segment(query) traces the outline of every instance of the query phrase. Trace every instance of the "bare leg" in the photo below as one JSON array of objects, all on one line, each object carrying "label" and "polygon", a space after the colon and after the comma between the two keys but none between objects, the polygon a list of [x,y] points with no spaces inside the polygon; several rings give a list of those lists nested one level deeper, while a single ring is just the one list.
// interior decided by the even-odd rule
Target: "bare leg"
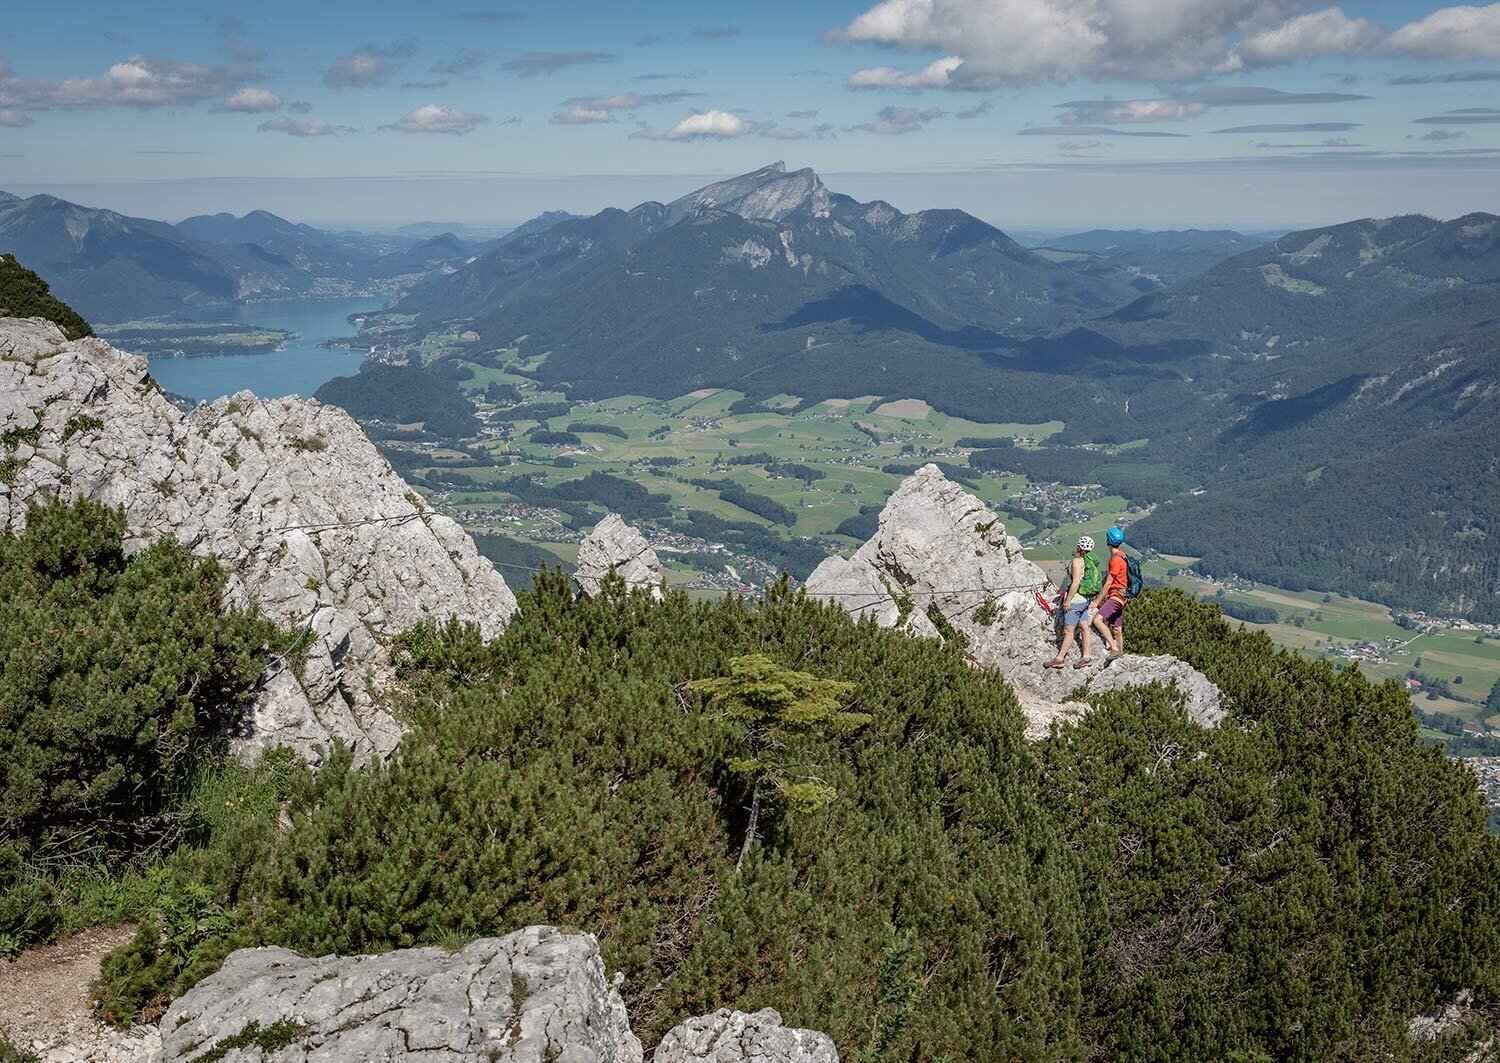
[{"label": "bare leg", "polygon": [[1089,623],[1085,622],[1080,625],[1081,652],[1082,658],[1087,659],[1092,658],[1091,647],[1092,636]]},{"label": "bare leg", "polygon": [[1112,646],[1108,625],[1096,611],[1096,613],[1091,623],[1107,647]]},{"label": "bare leg", "polygon": [[1063,635],[1054,662],[1060,662],[1064,660],[1070,649],[1073,642],[1077,628],[1074,626],[1064,626]]}]

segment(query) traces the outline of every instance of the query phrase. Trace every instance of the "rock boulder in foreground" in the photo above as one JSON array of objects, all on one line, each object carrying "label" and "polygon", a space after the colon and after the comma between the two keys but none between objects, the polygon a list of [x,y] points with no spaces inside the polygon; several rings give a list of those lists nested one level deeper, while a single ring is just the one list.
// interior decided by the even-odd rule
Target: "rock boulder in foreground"
[{"label": "rock boulder in foreground", "polygon": [[[642,1044],[631,1030],[618,987],[620,979],[608,980],[594,935],[563,933],[549,926],[533,926],[500,938],[481,939],[454,953],[438,948],[405,949],[374,956],[305,958],[282,948],[251,948],[232,952],[221,969],[175,1002],[161,1019],[162,1063],[188,1063],[214,1053],[225,1063],[301,1063],[306,1060],[444,1063],[643,1063]],[[777,1012],[767,1009],[752,1014],[723,1010],[679,1024],[665,1036],[652,1058],[661,1063],[838,1063],[833,1041],[821,1033],[784,1027]]]},{"label": "rock boulder in foreground", "polygon": [[283,744],[315,764],[333,739],[342,739],[363,760],[391,752],[402,730],[375,696],[390,674],[389,640],[418,621],[456,618],[477,623],[487,636],[498,633],[516,608],[513,593],[457,523],[430,510],[379,454],[355,421],[340,409],[294,398],[263,400],[246,391],[183,414],[150,380],[145,361],[93,338],[67,342],[55,325],[40,319],[0,319],[0,420],[6,473],[0,485],[0,523],[19,532],[30,500],[86,498],[125,509],[129,552],[169,534],[228,568],[230,601],[256,605],[278,624],[307,632],[299,652],[269,667],[243,734],[234,737],[235,752],[246,758]]},{"label": "rock boulder in foreground", "polygon": [[992,510],[929,463],[903,481],[882,510],[876,534],[848,559],[833,557],[822,562],[805,583],[808,596],[832,602],[858,617],[870,613],[881,627],[899,627],[925,637],[960,637],[967,656],[976,664],[999,671],[1012,681],[1026,716],[1028,738],[1044,737],[1053,721],[1072,719],[1087,711],[1087,704],[1068,697],[1160,682],[1177,686],[1189,717],[1204,726],[1216,725],[1225,713],[1219,689],[1194,668],[1173,657],[1130,654],[1107,664],[1099,651],[1092,667],[1076,672],[1070,665],[1058,671],[1042,668],[1056,653],[1055,621],[1036,601],[1035,593],[1048,582],[1044,570],[1024,557],[1020,545]]},{"label": "rock boulder in foreground", "polygon": [[376,956],[305,958],[282,948],[243,949],[231,954],[221,969],[176,1001],[162,1018],[162,1063],[185,1063],[229,1046],[224,1063],[301,1063],[305,1060],[420,1060],[424,1063],[487,1063],[554,1060],[572,1063],[642,1063],[642,1046],[630,1029],[618,989],[608,983],[593,935],[569,935],[538,925],[498,938],[481,939],[452,954],[438,947],[400,950]]},{"label": "rock boulder in foreground", "polygon": [[597,596],[606,576],[613,570],[632,588],[645,588],[657,601],[664,597],[661,585],[662,573],[660,560],[641,533],[615,513],[608,513],[580,545],[577,565],[572,577],[582,594],[590,598]]}]

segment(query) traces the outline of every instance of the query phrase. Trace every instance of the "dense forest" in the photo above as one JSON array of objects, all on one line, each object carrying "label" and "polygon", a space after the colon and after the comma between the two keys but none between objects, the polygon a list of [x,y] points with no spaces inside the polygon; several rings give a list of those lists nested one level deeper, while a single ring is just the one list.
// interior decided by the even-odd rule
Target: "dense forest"
[{"label": "dense forest", "polygon": [[453,440],[477,435],[479,425],[473,406],[455,382],[415,367],[370,363],[352,377],[336,377],[318,388],[313,397],[322,402],[342,407],[360,421],[373,419],[392,424],[422,423],[426,430],[436,436]]},{"label": "dense forest", "polygon": [[0,254],[0,317],[42,317],[58,325],[69,340],[94,335],[92,328],[77,312],[51,294],[49,285],[36,273],[20,265],[12,254]]},{"label": "dense forest", "polygon": [[[1260,383],[1274,394],[1240,396],[1237,415],[1212,434],[1196,433],[1199,445],[1177,447],[1180,473],[1202,488],[1198,494],[1179,496],[1136,526],[1137,537],[1160,550],[1202,557],[1201,568],[1216,575],[1233,573],[1294,589],[1323,589],[1441,614],[1500,621],[1500,553],[1493,545],[1500,523],[1491,441],[1500,436],[1500,405],[1493,384],[1500,369],[1500,285],[1486,284],[1442,292],[1395,311],[1374,326]],[[1165,442],[1119,456],[1145,462],[1168,451]]]},{"label": "dense forest", "polygon": [[[1477,994],[1476,1034],[1500,997],[1500,840],[1487,835],[1472,774],[1420,742],[1404,691],[1283,652],[1177,592],[1149,591],[1131,607],[1134,648],[1180,655],[1219,684],[1233,710],[1212,732],[1189,723],[1172,691],[1154,687],[1102,696],[1090,716],[1031,746],[1011,687],[943,644],[881,629],[777,587],[761,601],[694,602],[678,591],[659,604],[615,582],[598,601],[575,601],[562,574],[539,576],[508,630],[487,644],[465,627],[416,627],[400,640],[401,683],[388,692],[412,729],[389,762],[359,771],[342,752],[315,775],[276,754],[251,769],[224,760],[212,724],[235,719],[257,671],[249,657],[280,638],[255,617],[224,612],[217,570],[168,543],[124,560],[119,517],[86,505],[32,511],[25,535],[0,537],[0,751],[2,942],[9,950],[77,926],[136,918],[140,933],[106,962],[99,1007],[114,1020],[153,1016],[237,946],[271,942],[318,955],[459,942],[541,921],[597,932],[647,1046],[681,1017],[723,1005],[778,1008],[790,1023],[830,1032],[845,1058],[861,1060],[1433,1060],[1439,1055],[1406,1039],[1407,1017],[1464,987]],[[753,654],[839,690],[847,728],[801,734],[782,752],[815,780],[824,801],[772,803],[742,869],[735,862],[746,840],[743,732],[706,694]],[[149,801],[118,799],[149,778]]]}]

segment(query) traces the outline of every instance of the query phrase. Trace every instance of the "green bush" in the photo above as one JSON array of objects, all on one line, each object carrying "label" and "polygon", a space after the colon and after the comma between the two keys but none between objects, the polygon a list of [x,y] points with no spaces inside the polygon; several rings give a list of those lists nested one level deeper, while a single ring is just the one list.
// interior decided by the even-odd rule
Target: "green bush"
[{"label": "green bush", "polygon": [[1131,604],[1130,638],[1139,652],[1172,652],[1210,675],[1235,708],[1228,722],[1211,732],[1190,725],[1160,690],[1111,694],[1091,714],[1044,745],[1045,795],[1080,863],[1086,941],[1084,1031],[1113,1059],[1412,1059],[1405,1018],[1466,986],[1492,1002],[1500,988],[1500,843],[1484,834],[1485,811],[1468,771],[1419,742],[1406,693],[1394,682],[1374,686],[1352,668],[1343,672],[1277,649],[1263,633],[1231,629],[1214,608],[1175,591],[1156,590]]},{"label": "green bush", "polygon": [[[1029,748],[1011,688],[938,642],[907,638],[775,589],[764,602],[694,603],[678,592],[659,605],[617,584],[598,601],[574,601],[556,572],[540,577],[508,631],[487,645],[471,627],[414,628],[398,648],[411,731],[389,763],[358,772],[344,752],[315,776],[287,767],[230,781],[255,795],[247,812],[235,798],[199,846],[181,848],[166,864],[151,926],[106,968],[105,1008],[118,1018],[152,1011],[243,944],[277,943],[313,955],[453,943],[542,921],[599,934],[610,970],[621,970],[633,1024],[649,1045],[680,1018],[722,1006],[779,1008],[791,1023],[829,1031],[845,1057],[862,1061],[963,1059],[1302,1060],[1428,1059],[1405,1039],[1406,1017],[1465,986],[1491,1006],[1500,990],[1500,842],[1484,834],[1484,811],[1465,772],[1421,745],[1400,689],[1277,651],[1263,635],[1230,629],[1214,608],[1174,591],[1151,591],[1131,605],[1132,645],[1180,654],[1220,684],[1233,710],[1218,730],[1198,729],[1161,687],[1109,694],[1080,722]],[[854,734],[801,733],[779,755],[814,769],[836,798],[810,816],[763,809],[762,838],[736,873],[751,788],[730,766],[741,750],[688,684],[724,674],[748,651],[823,680],[855,683],[849,709],[872,717]],[[292,826],[275,829],[280,801]]]},{"label": "green bush", "polygon": [[[876,1048],[871,1060],[962,1058],[973,1045],[993,1046],[997,1057],[1047,1061],[1076,1054],[1078,942],[1071,865],[1035,795],[1035,764],[1022,739],[1019,711],[1009,687],[936,644],[857,624],[839,611],[777,594],[763,606],[694,603],[678,593],[659,606],[640,593],[575,603],[564,578],[541,576],[505,635],[487,646],[468,629],[418,630],[401,644],[414,728],[390,762],[365,772],[339,756],[290,796],[291,827],[261,859],[244,858],[233,921],[247,933],[231,940],[282,944],[312,954],[377,950],[498,934],[541,921],[598,933],[610,970],[622,970],[634,1027],[651,1043],[680,1018],[726,1004],[777,1007],[794,1023],[828,1029],[848,1048]],[[747,786],[724,766],[736,751],[722,724],[698,708],[686,682],[725,674],[746,648],[816,676],[857,683],[851,711],[869,711],[873,720],[853,736],[805,735],[797,745],[838,796],[821,812],[795,816],[768,809],[742,874],[733,869],[745,827]],[[127,1010],[184,987],[192,969],[162,961],[162,945],[146,937],[105,974]],[[877,1020],[870,1003],[877,995],[895,1001]],[[199,942],[196,962],[225,948]]]},{"label": "green bush", "polygon": [[127,560],[122,552],[123,514],[89,502],[30,507],[25,534],[0,534],[0,840],[36,867],[56,869],[137,853],[162,845],[182,824],[175,804],[238,710],[243,697],[262,669],[262,649],[275,629],[248,613],[223,608],[224,572],[213,562],[196,558],[176,540],[161,540]]},{"label": "green bush", "polygon": [[0,254],[0,317],[43,317],[58,325],[70,340],[94,335],[92,328],[77,312],[51,294],[49,285],[36,272],[22,267],[11,254]]}]

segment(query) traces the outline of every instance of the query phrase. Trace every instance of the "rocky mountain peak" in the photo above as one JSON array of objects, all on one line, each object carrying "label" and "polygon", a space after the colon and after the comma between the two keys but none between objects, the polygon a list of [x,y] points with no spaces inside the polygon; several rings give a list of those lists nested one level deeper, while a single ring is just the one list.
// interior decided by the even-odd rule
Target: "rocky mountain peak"
[{"label": "rocky mountain peak", "polygon": [[881,627],[899,627],[915,635],[958,640],[973,663],[1002,672],[1014,685],[1027,719],[1027,737],[1044,738],[1054,720],[1067,720],[1087,711],[1087,704],[1071,696],[1078,692],[1093,693],[1153,683],[1176,684],[1191,719],[1210,727],[1225,714],[1220,692],[1205,676],[1175,657],[1129,654],[1108,664],[1099,653],[1091,669],[1046,670],[1041,665],[1055,654],[1058,618],[1042,609],[1035,595],[1049,586],[1045,571],[1024,556],[1021,546],[984,502],[948,479],[931,463],[905,479],[881,512],[876,533],[849,558],[829,557],[810,576],[805,587],[811,597],[833,602],[855,616],[872,615]]},{"label": "rocky mountain peak", "polygon": [[577,566],[572,576],[582,594],[591,598],[597,596],[605,578],[612,571],[619,575],[629,587],[645,589],[658,601],[664,597],[661,586],[662,572],[660,560],[641,533],[616,514],[608,513],[580,545]]},{"label": "rocky mountain peak", "polygon": [[784,162],[778,161],[753,172],[707,186],[677,200],[669,206],[674,220],[704,209],[716,209],[731,212],[748,219],[782,220],[792,213],[806,208],[816,216],[827,215],[830,204],[830,194],[816,173],[808,167],[788,173]]},{"label": "rocky mountain peak", "polygon": [[487,636],[498,634],[516,608],[514,595],[455,522],[430,510],[381,457],[355,421],[339,408],[293,398],[263,400],[246,391],[184,413],[170,403],[148,375],[146,361],[93,338],[68,342],[50,321],[0,318],[0,431],[16,443],[4,455],[10,470],[0,486],[0,526],[21,530],[31,500],[85,498],[125,509],[129,552],[170,534],[225,565],[232,604],[254,603],[277,624],[306,633],[298,652],[272,660],[234,746],[247,759],[270,747],[285,746],[316,763],[335,738],[349,745],[361,759],[390,753],[402,730],[377,695],[391,674],[390,641],[417,622],[455,617],[476,623]]}]

